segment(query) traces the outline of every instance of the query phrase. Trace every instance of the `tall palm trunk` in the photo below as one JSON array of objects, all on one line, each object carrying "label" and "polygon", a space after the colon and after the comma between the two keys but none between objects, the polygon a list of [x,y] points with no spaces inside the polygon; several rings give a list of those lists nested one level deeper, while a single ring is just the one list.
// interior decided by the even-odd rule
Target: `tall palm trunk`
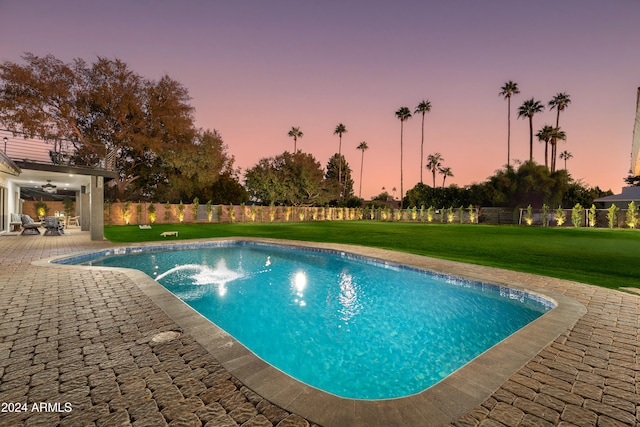
[{"label": "tall palm trunk", "polygon": [[403,205],[403,194],[404,196],[403,187],[403,126],[404,120],[401,120],[401,137],[400,158],[400,167],[401,171],[400,184],[400,206],[402,209]]},{"label": "tall palm trunk", "polygon": [[402,136],[404,129],[404,120],[400,120],[400,208],[402,208],[402,197],[404,194],[404,188],[402,185],[402,172],[403,174],[402,167]]},{"label": "tall palm trunk", "polygon": [[361,163],[360,179],[359,192],[359,196],[357,197],[361,198],[362,181],[363,169],[364,150],[364,149],[362,150]]},{"label": "tall palm trunk", "polygon": [[423,183],[423,158],[424,134],[424,128],[425,114],[423,111],[422,116],[422,126],[421,141],[420,162],[420,183]]},{"label": "tall palm trunk", "polygon": [[529,161],[531,162],[533,159],[533,132],[532,115],[529,116],[530,130],[530,156]]},{"label": "tall palm trunk", "polygon": [[545,166],[547,169],[549,168],[548,163],[548,151],[549,141],[547,138],[545,141]]},{"label": "tall palm trunk", "polygon": [[342,181],[341,177],[342,167],[341,144],[341,134],[339,134],[339,180],[338,184],[339,190],[339,198],[342,199],[343,191]]},{"label": "tall palm trunk", "polygon": [[[552,142],[552,151],[551,168],[551,172],[555,172],[556,167],[557,147],[557,139],[553,137]],[[559,119],[561,108],[559,107],[557,108],[556,129],[559,129]]]},{"label": "tall palm trunk", "polygon": [[508,151],[508,157],[507,166],[511,165],[510,164],[510,110],[510,104],[511,96],[510,96],[506,99],[508,99]]}]

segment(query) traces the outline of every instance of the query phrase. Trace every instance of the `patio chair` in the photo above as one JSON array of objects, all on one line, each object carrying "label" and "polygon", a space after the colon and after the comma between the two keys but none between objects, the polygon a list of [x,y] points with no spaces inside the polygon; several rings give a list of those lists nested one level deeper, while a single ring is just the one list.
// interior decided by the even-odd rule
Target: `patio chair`
[{"label": "patio chair", "polygon": [[46,236],[55,235],[59,236],[64,234],[64,225],[60,222],[58,217],[46,217],[44,223],[45,231],[44,235]]},{"label": "patio chair", "polygon": [[20,231],[20,230],[22,226],[21,214],[11,213],[10,218],[10,223],[11,231],[13,232]]},{"label": "patio chair", "polygon": [[77,216],[72,216],[74,217],[70,217],[67,222],[67,226],[71,226],[72,225],[76,226],[80,226],[79,219],[81,217]]},{"label": "patio chair", "polygon": [[41,234],[39,229],[42,225],[41,222],[36,222],[28,215],[21,215],[21,219],[23,230],[21,235],[28,235],[30,234],[37,235]]}]

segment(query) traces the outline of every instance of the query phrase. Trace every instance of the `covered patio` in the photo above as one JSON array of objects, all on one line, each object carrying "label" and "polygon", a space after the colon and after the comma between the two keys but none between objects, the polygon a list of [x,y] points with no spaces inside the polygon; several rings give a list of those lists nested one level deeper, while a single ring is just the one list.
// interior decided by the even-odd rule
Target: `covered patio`
[{"label": "covered patio", "polygon": [[47,141],[29,138],[4,130],[0,130],[0,137],[3,143],[0,155],[0,211],[2,218],[0,225],[0,233],[11,230],[11,214],[23,214],[22,204],[26,200],[61,200],[65,197],[71,197],[75,203],[73,215],[67,216],[79,216],[78,221],[83,231],[90,231],[91,240],[102,240],[104,236],[103,231],[104,222],[103,218],[104,190],[105,183],[117,176],[112,166],[106,159],[89,166],[83,164],[81,159],[76,158],[74,154],[78,148],[78,144],[67,141]]}]

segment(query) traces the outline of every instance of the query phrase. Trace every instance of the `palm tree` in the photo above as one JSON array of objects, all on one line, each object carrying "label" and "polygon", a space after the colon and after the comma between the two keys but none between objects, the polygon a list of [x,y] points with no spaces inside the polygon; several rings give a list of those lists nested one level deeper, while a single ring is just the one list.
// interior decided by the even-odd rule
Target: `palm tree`
[{"label": "palm tree", "polygon": [[452,172],[450,167],[441,167],[439,170],[440,174],[444,175],[443,176],[443,181],[442,188],[446,187],[445,186],[445,182],[447,177],[452,177],[454,176]]},{"label": "palm tree", "polygon": [[555,172],[556,168],[556,163],[557,141],[560,140],[566,140],[566,136],[565,132],[558,127],[552,129],[550,144],[551,143],[552,148],[551,163],[551,172]]},{"label": "palm tree", "polygon": [[436,174],[440,169],[444,160],[440,153],[436,153],[434,154],[428,155],[427,161],[426,168],[431,171],[433,178],[433,188],[435,188],[435,178]]},{"label": "palm tree", "polygon": [[341,178],[342,164],[341,147],[341,143],[342,135],[347,132],[345,125],[341,123],[339,123],[336,127],[334,131],[334,136],[335,134],[339,135],[339,153],[338,151],[340,161],[339,162],[339,179],[338,183],[340,190],[340,196],[342,196],[342,182]]},{"label": "palm tree", "polygon": [[555,109],[557,110],[557,114],[556,127],[559,127],[559,120],[560,112],[564,110],[571,102],[570,96],[567,93],[563,92],[561,93],[557,93],[553,98],[548,104],[551,110]]},{"label": "palm tree", "polygon": [[411,113],[408,107],[401,107],[394,113],[401,122],[401,130],[400,153],[400,170],[401,174],[400,179],[400,202],[401,200],[400,206],[402,209],[404,192],[403,191],[403,125],[405,121],[412,117]]},{"label": "palm tree", "polygon": [[545,125],[541,130],[539,130],[536,136],[540,142],[545,142],[545,167],[549,168],[548,161],[548,151],[549,143],[552,137],[553,127],[549,125]]},{"label": "palm tree", "polygon": [[534,115],[543,111],[544,107],[541,103],[533,98],[525,101],[519,108],[518,113],[519,118],[529,117],[530,139],[530,154],[529,161],[533,161],[533,122],[532,120]]},{"label": "palm tree", "polygon": [[361,162],[360,182],[359,189],[359,196],[357,197],[361,198],[362,180],[363,168],[364,152],[369,148],[367,142],[363,141],[358,145],[357,149],[362,151]]},{"label": "palm tree", "polygon": [[294,151],[292,152],[296,153],[297,151],[297,139],[302,137],[303,133],[301,132],[299,127],[292,127],[288,134],[289,137],[293,137],[294,141]]},{"label": "palm tree", "polygon": [[[555,109],[557,110],[556,123],[556,128],[560,129],[559,128],[559,120],[560,112],[564,110],[571,102],[570,96],[566,92],[562,92],[556,94],[553,98],[548,104],[551,110]],[[557,152],[553,151],[553,156],[552,163],[554,166],[555,171],[556,158],[555,157]]]},{"label": "palm tree", "polygon": [[565,150],[564,151],[560,153],[559,158],[564,160],[564,162],[565,168],[564,166],[565,172],[567,169],[567,163],[566,165],[567,160],[572,158],[573,157],[571,153]]},{"label": "palm tree", "polygon": [[500,89],[502,90],[499,94],[499,96],[503,96],[508,102],[508,160],[507,165],[510,165],[510,111],[511,111],[510,107],[510,103],[512,95],[520,93],[519,89],[516,83],[510,80]]},{"label": "palm tree", "polygon": [[424,135],[424,128],[425,114],[431,111],[431,104],[429,100],[424,100],[419,103],[414,112],[414,114],[422,113],[422,135],[421,140],[420,163],[420,183],[424,182],[423,181],[423,173],[422,175],[423,170],[422,166],[424,157],[423,155]]}]

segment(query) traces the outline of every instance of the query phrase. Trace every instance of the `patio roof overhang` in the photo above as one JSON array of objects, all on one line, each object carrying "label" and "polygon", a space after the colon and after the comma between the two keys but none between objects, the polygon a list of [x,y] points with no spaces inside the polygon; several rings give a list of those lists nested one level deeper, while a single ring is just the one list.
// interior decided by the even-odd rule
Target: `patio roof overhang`
[{"label": "patio roof overhang", "polygon": [[[97,169],[57,165],[50,165],[38,163],[24,162],[16,162],[19,166],[21,171],[19,175],[12,178],[12,181],[21,188],[21,193],[24,193],[25,198],[56,197],[56,195],[63,196],[72,194],[82,189],[82,187],[90,187],[91,176],[103,176],[106,182],[116,177],[116,172]],[[47,193],[42,190],[42,186],[49,182],[56,187],[56,193]]]},{"label": "patio roof overhang", "polygon": [[2,172],[11,175],[16,176],[20,175],[21,171],[20,167],[3,153],[0,150],[0,172]]}]

